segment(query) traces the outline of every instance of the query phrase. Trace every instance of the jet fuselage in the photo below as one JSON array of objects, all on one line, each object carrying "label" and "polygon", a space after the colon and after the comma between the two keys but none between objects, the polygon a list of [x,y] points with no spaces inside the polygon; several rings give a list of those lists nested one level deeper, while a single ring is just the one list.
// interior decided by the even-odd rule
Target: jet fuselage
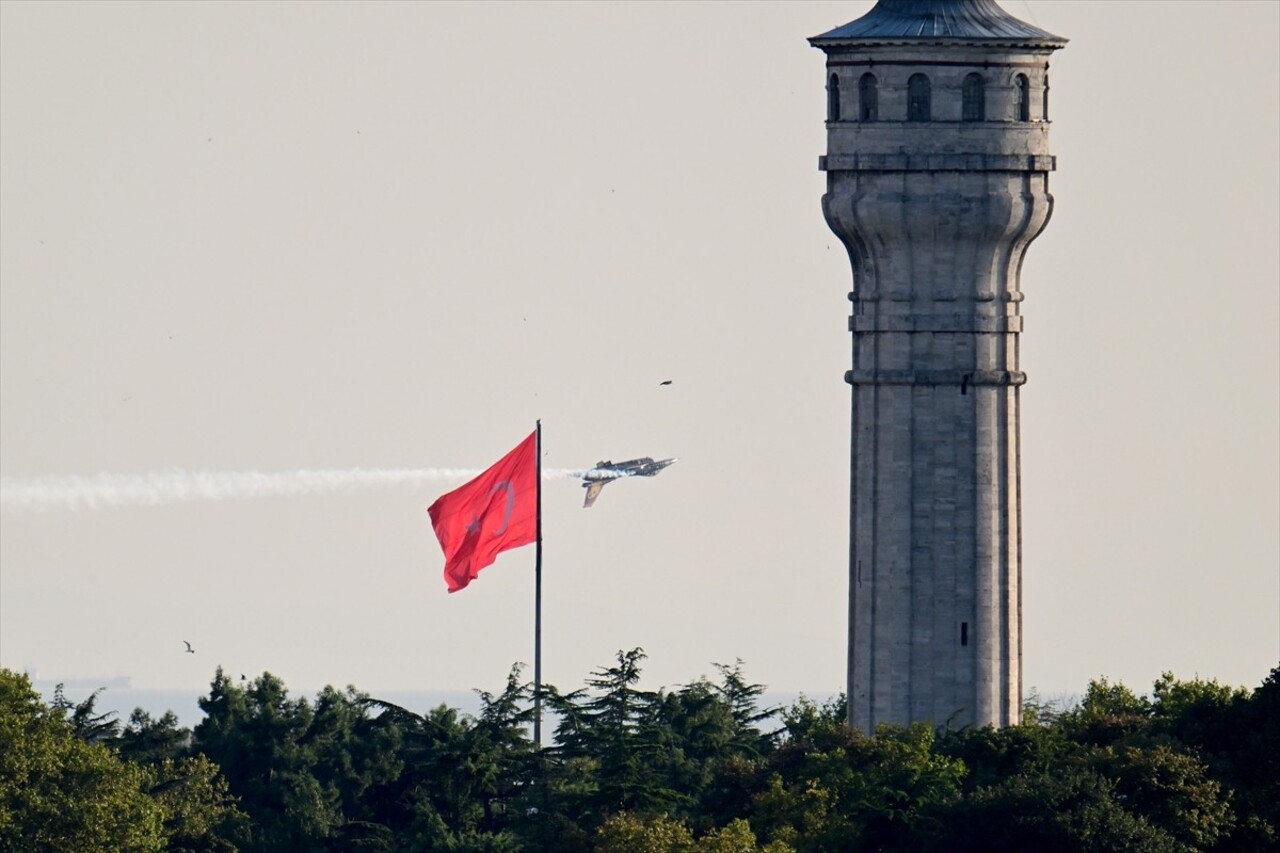
[{"label": "jet fuselage", "polygon": [[584,481],[583,486],[587,491],[584,502],[584,508],[590,507],[598,496],[604,485],[617,479],[637,476],[652,477],[676,461],[675,457],[656,461],[649,456],[616,463],[607,460],[602,461],[592,468],[577,474]]}]

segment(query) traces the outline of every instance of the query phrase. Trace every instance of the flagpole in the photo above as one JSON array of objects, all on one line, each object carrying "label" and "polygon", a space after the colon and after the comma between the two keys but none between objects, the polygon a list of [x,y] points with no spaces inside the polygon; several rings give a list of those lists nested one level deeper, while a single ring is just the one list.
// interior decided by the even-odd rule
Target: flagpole
[{"label": "flagpole", "polygon": [[535,611],[534,688],[534,720],[533,729],[535,750],[541,750],[541,724],[542,720],[541,707],[542,702],[541,673],[542,550],[541,457],[541,422],[539,418],[536,422],[536,482],[537,486],[536,513],[535,568]]}]

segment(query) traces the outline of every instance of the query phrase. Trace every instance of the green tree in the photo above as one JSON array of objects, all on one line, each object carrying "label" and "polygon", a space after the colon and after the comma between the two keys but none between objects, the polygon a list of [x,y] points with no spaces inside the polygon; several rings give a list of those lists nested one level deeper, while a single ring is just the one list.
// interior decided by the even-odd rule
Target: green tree
[{"label": "green tree", "polygon": [[803,695],[789,707],[781,711],[783,726],[781,735],[787,743],[811,743],[816,745],[829,739],[843,740],[848,729],[847,716],[847,699],[842,693],[818,705]]},{"label": "green tree", "polygon": [[[530,694],[516,665],[499,692],[478,691],[481,709],[475,717],[442,705],[421,715],[354,690],[325,687],[313,701],[293,697],[269,672],[247,685],[233,685],[219,669],[202,704],[206,718],[190,733],[169,713],[157,718],[137,709],[124,727],[95,708],[98,693],[75,705],[59,692],[46,708],[25,679],[0,670],[0,853],[10,850],[337,851],[485,851],[736,853],[883,850],[1189,851],[1265,849],[1276,846],[1280,805],[1280,668],[1253,692],[1163,674],[1148,698],[1104,679],[1093,681],[1077,707],[1032,714],[1014,727],[933,731],[927,726],[883,727],[870,737],[848,727],[844,696],[819,705],[805,698],[780,712],[758,707],[763,688],[744,679],[741,662],[672,690],[639,689],[643,651],[637,647],[591,673],[583,689],[565,694],[547,686],[548,704],[557,717],[555,745],[536,753],[529,739]],[[782,729],[762,730],[777,715]]]},{"label": "green tree", "polygon": [[643,816],[628,812],[621,812],[606,819],[596,831],[594,853],[758,853],[793,853],[792,847],[777,841],[761,847],[746,820],[736,820],[724,827],[711,829],[695,841],[693,834],[683,821],[663,814]]},{"label": "green tree", "polygon": [[663,815],[643,816],[624,811],[610,816],[603,821],[596,832],[595,852],[600,853],[687,853],[693,845],[693,835],[683,822]]},{"label": "green tree", "polygon": [[1247,698],[1234,700],[1218,725],[1213,727],[1212,752],[1206,751],[1207,757],[1231,791],[1234,809],[1237,815],[1236,830],[1220,844],[1222,849],[1246,851],[1280,848],[1280,665]]},{"label": "green tree", "polygon": [[714,689],[729,707],[734,723],[733,735],[728,745],[733,754],[751,758],[758,758],[768,754],[775,747],[779,731],[764,731],[763,726],[771,722],[781,712],[778,707],[761,708],[759,702],[766,689],[765,685],[748,682],[743,673],[743,660],[737,659],[733,665],[713,664],[720,674],[719,684],[714,685]]},{"label": "green tree", "polygon": [[398,776],[370,790],[366,800],[378,804],[374,819],[393,833],[395,851],[446,850],[506,851],[519,848],[515,836],[506,828],[512,814],[521,814],[520,798],[527,795],[528,779],[520,773],[531,746],[520,726],[527,715],[519,706],[519,698],[527,691],[518,681],[519,670],[514,668],[504,691],[497,695],[481,692],[482,710],[479,720],[442,705],[422,716],[392,703],[370,698],[368,706],[382,710],[374,724],[398,732],[403,769]]},{"label": "green tree", "polygon": [[561,793],[570,797],[569,810],[594,822],[615,811],[647,811],[678,802],[680,795],[665,785],[660,769],[663,751],[658,694],[637,689],[644,650],[637,648],[617,654],[617,665],[595,671],[587,681],[587,690],[566,694],[550,691],[551,705],[560,717],[556,730],[555,756],[575,773],[591,773],[595,783],[577,788],[561,787]]},{"label": "green tree", "polygon": [[[736,753],[734,742],[738,732],[731,706],[703,679],[671,693],[659,692],[655,700],[656,728],[660,751],[655,760],[663,769],[663,784],[679,798],[679,802],[695,809],[709,793],[716,780],[716,764]],[[703,825],[715,825],[709,820]]]},{"label": "green tree", "polygon": [[344,850],[362,847],[377,847],[378,841],[387,837],[388,829],[381,825],[375,802],[375,791],[402,775],[404,764],[400,751],[403,735],[398,727],[378,725],[369,715],[368,696],[349,686],[344,692],[327,686],[316,696],[311,717],[299,744],[306,752],[307,770],[316,781],[322,800],[334,804],[336,820],[327,828],[331,847]]},{"label": "green tree", "polygon": [[1174,837],[1125,809],[1115,795],[1116,784],[1080,763],[1064,763],[1047,772],[1028,769],[974,791],[956,802],[945,816],[945,822],[921,848],[971,853],[1021,853],[1026,850],[1041,853],[1075,853],[1083,850],[1122,853],[1170,853],[1187,849]]},{"label": "green tree", "polygon": [[[1212,777],[1198,750],[1183,743],[1172,732],[1185,729],[1187,711],[1202,712],[1207,704],[1217,708],[1230,707],[1233,693],[1204,683],[1184,685],[1167,676],[1155,685],[1154,700],[1138,696],[1123,685],[1094,680],[1079,707],[997,731],[990,728],[947,733],[938,748],[964,761],[971,771],[963,795],[944,820],[947,830],[939,839],[939,846],[968,845],[962,849],[1023,849],[1028,846],[1049,849],[1075,849],[1084,844],[1097,849],[1210,849],[1235,825],[1227,791]],[[1203,718],[1194,728],[1204,730]]]},{"label": "green tree", "polygon": [[1232,828],[1234,817],[1220,783],[1208,777],[1204,763],[1197,757],[1174,749],[1162,743],[1148,748],[1126,746],[1102,748],[1094,753],[1092,767],[1115,785],[1115,795],[1126,810],[1166,832],[1189,849],[1209,849]]},{"label": "green tree", "polygon": [[779,713],[777,708],[760,709],[759,700],[765,686],[748,682],[742,673],[742,660],[733,665],[713,664],[721,675],[717,684],[702,678],[670,694],[660,693],[659,711],[664,747],[668,752],[668,784],[688,802],[685,812],[695,832],[722,825],[747,814],[751,797],[762,789],[764,760],[774,749],[780,732],[761,729]]},{"label": "green tree", "polygon": [[1151,718],[1152,708],[1150,700],[1135,694],[1121,683],[1112,684],[1105,678],[1090,681],[1084,698],[1078,706],[1062,714],[1058,722],[1067,735],[1076,741],[1106,746],[1146,730]]},{"label": "green tree", "polygon": [[475,794],[482,802],[484,813],[482,829],[495,830],[508,826],[513,813],[525,813],[530,808],[536,808],[542,800],[535,781],[542,765],[534,750],[529,730],[533,717],[531,685],[521,681],[522,666],[516,663],[510,670],[503,690],[496,694],[477,690],[481,703],[480,713],[469,728],[473,768],[477,771]]},{"label": "green tree", "polygon": [[202,755],[175,759],[163,758],[144,767],[143,787],[161,808],[169,853],[229,853],[238,849],[238,845],[247,839],[248,819],[237,807],[226,780],[221,775],[217,766]]},{"label": "green tree", "polygon": [[65,698],[63,683],[56,686],[51,706],[55,711],[63,714],[73,727],[75,735],[85,741],[92,743],[103,743],[113,741],[121,730],[114,711],[96,714],[96,699],[105,688],[97,688],[84,700],[78,704],[71,702]]},{"label": "green tree", "polygon": [[1020,725],[997,729],[993,727],[968,728],[940,733],[936,748],[941,753],[962,761],[968,770],[964,787],[969,791],[994,784],[1018,774],[1047,773],[1070,757],[1083,755],[1083,748],[1066,737],[1059,726],[1025,722]]},{"label": "green tree", "polygon": [[122,758],[136,763],[149,764],[175,760],[186,754],[191,740],[191,730],[179,726],[177,716],[170,710],[157,719],[141,708],[137,708],[132,713],[129,720],[114,740],[114,744]]},{"label": "green tree", "polygon": [[710,830],[697,840],[690,853],[756,853],[793,853],[793,848],[781,841],[774,841],[762,846],[758,845],[757,838],[746,820],[737,819],[723,827]]},{"label": "green tree", "polygon": [[46,708],[26,677],[0,668],[0,851],[31,853],[163,850],[166,843],[161,806],[144,792],[145,772],[139,767],[122,761],[107,747],[77,738],[75,725],[66,718],[67,707]]},{"label": "green tree", "polygon": [[320,784],[312,772],[313,754],[303,743],[314,715],[306,699],[291,700],[281,680],[266,672],[243,689],[231,683],[219,667],[207,696],[199,700],[206,717],[193,730],[194,747],[220,767],[231,788],[252,820],[252,835],[248,845],[253,850],[305,849],[326,840],[343,822],[340,797]]},{"label": "green tree", "polygon": [[1211,680],[1206,681],[1196,678],[1189,681],[1179,681],[1172,673],[1166,672],[1153,685],[1152,728],[1154,732],[1174,737],[1183,743],[1213,753],[1228,748],[1232,734],[1227,723],[1234,708],[1249,700],[1249,692],[1242,688],[1232,688]]},{"label": "green tree", "polygon": [[771,756],[769,766],[772,773],[767,790],[755,797],[751,824],[770,839],[783,841],[802,851],[838,851],[858,849],[914,849],[939,825],[939,815],[957,796],[967,770],[961,761],[934,751],[935,732],[921,723],[905,728],[883,726],[870,737],[833,718],[839,707],[832,707],[824,716],[807,700],[783,716],[796,733]]}]

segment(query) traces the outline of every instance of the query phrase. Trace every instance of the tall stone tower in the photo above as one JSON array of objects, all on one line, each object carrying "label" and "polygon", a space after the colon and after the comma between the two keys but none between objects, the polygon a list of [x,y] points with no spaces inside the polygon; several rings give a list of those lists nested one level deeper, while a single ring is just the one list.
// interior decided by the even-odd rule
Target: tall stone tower
[{"label": "tall stone tower", "polygon": [[1046,225],[1051,211],[1048,58],[1067,41],[1010,16],[992,0],[881,0],[866,16],[809,40],[826,54],[828,153],[819,161],[828,178],[823,213],[851,260],[852,404],[851,527],[848,671],[849,721],[867,732],[880,723],[930,722],[939,725],[1008,725],[1019,721],[1021,698],[1020,386],[1026,381],[1019,364],[1020,270],[1027,247]]}]

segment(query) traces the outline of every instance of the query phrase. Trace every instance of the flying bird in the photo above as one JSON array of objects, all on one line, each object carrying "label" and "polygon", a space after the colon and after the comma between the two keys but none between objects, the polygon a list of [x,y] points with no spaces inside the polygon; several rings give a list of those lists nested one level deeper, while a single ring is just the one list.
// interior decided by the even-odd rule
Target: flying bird
[{"label": "flying bird", "polygon": [[664,380],[659,383],[660,386],[668,386],[672,384],[673,380],[667,379],[669,380]]},{"label": "flying bird", "polygon": [[196,652],[193,648],[190,643],[184,640],[184,644],[186,648],[185,652],[194,654]]}]

